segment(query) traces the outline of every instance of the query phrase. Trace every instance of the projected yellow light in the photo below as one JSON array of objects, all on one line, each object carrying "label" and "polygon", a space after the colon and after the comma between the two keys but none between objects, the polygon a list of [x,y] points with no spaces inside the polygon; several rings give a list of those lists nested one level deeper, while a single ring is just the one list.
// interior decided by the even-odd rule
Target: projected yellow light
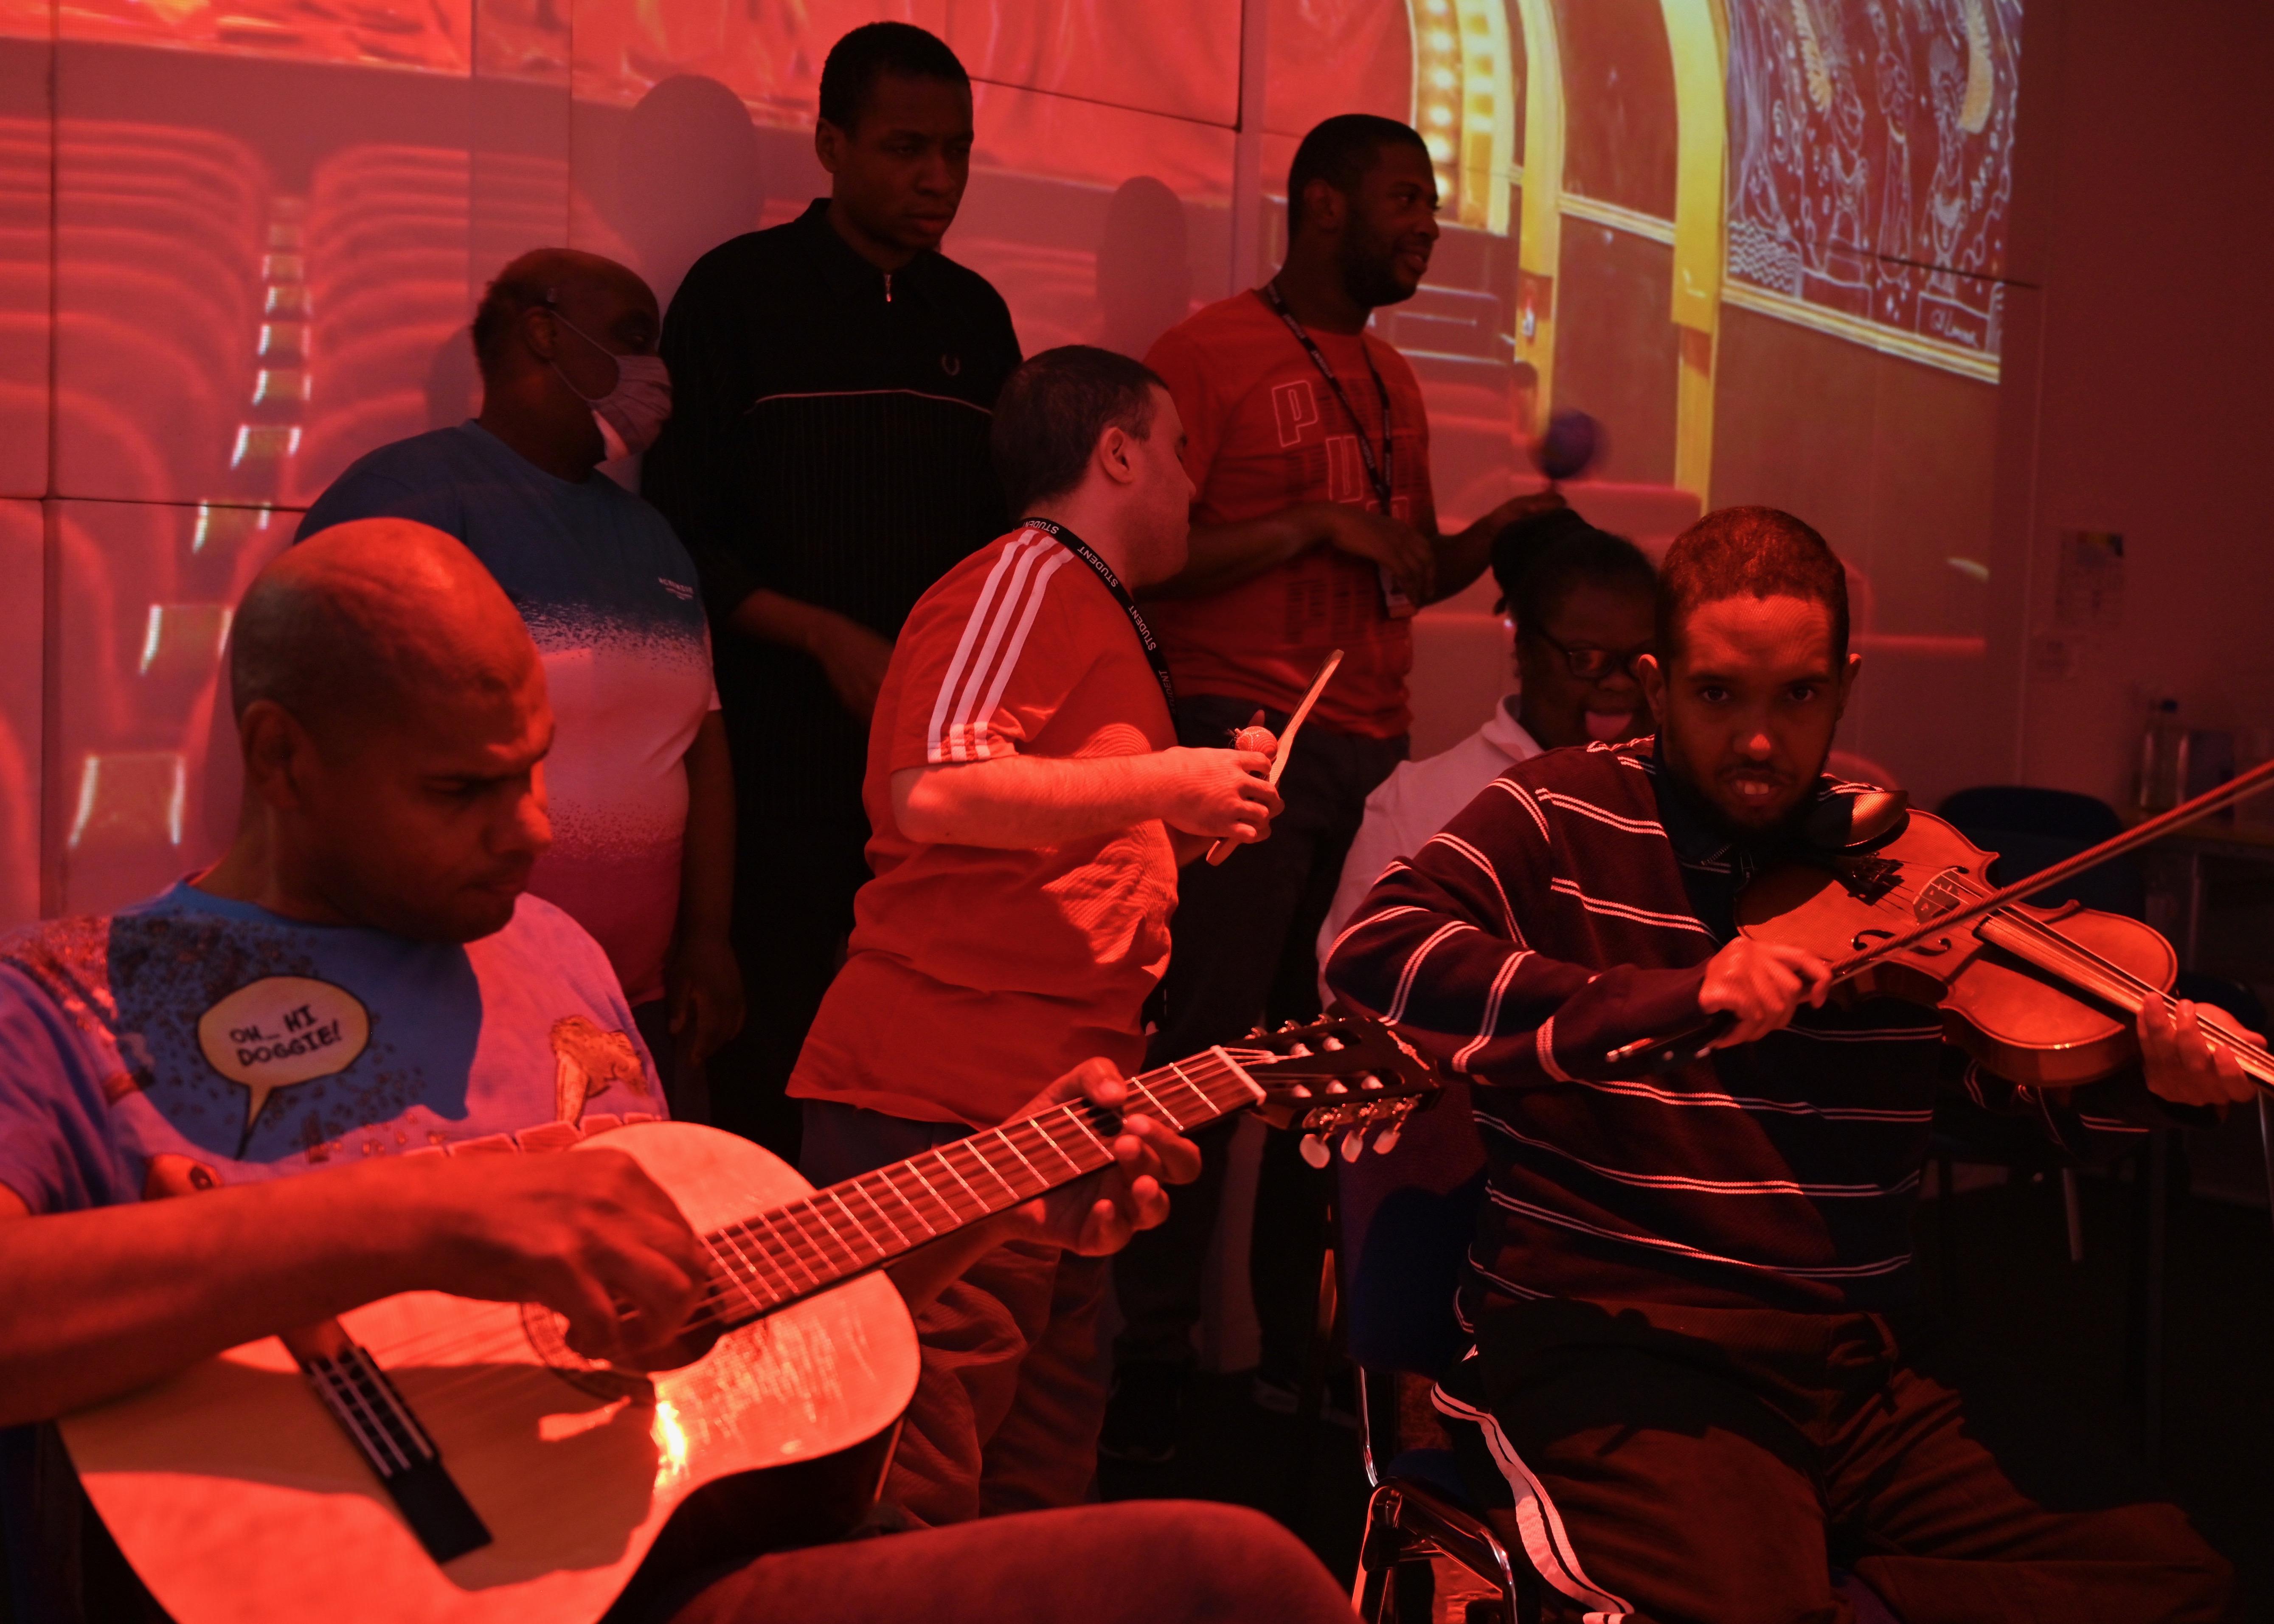
[{"label": "projected yellow light", "polygon": [[1504,233],[1509,229],[1508,188],[1514,177],[1512,117],[1515,101],[1509,77],[1510,53],[1504,0],[1412,0],[1415,56],[1413,123],[1422,132],[1437,169],[1437,181],[1446,217],[1462,224]]}]

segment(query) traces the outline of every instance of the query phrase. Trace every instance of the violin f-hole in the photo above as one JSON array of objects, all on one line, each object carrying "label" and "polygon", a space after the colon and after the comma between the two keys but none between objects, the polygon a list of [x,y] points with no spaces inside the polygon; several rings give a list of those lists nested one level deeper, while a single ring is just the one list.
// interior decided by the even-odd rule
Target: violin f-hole
[{"label": "violin f-hole", "polygon": [[1894,933],[1889,930],[1876,929],[1865,929],[1857,931],[1851,939],[1851,951],[1863,952],[1876,940],[1891,940]]}]

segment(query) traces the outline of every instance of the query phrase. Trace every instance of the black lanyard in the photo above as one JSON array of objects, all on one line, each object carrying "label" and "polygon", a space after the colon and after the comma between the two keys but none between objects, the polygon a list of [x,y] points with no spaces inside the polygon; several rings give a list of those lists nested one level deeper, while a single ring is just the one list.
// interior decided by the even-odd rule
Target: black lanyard
[{"label": "black lanyard", "polygon": [[1163,692],[1173,727],[1178,707],[1171,672],[1159,644],[1139,608],[1108,562],[1070,530],[1052,521],[1031,516],[1023,521],[1023,526],[1050,536],[1090,568],[1114,598],[1128,619]]},{"label": "black lanyard", "polygon": [[1392,502],[1391,400],[1383,379],[1359,336],[1359,349],[1377,390],[1382,410],[1382,437],[1379,458],[1352,402],[1322,351],[1287,306],[1274,281],[1257,291],[1301,345],[1352,422],[1362,460],[1384,517],[1395,517]]}]

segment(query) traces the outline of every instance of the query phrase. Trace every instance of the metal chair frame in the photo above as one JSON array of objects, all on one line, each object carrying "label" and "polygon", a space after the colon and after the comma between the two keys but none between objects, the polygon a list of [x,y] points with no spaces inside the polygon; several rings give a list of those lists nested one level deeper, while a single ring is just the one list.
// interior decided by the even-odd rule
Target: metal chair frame
[{"label": "metal chair frame", "polygon": [[1499,1590],[1506,1624],[1542,1624],[1542,1582],[1526,1558],[1513,1554],[1491,1527],[1473,1513],[1451,1502],[1439,1490],[1410,1477],[1383,1477],[1376,1462],[1373,1387],[1378,1380],[1394,1385],[1395,1378],[1361,1371],[1356,1382],[1363,1462],[1373,1491],[1369,1498],[1352,1592],[1352,1605],[1362,1624],[1389,1624],[1395,1618],[1395,1573],[1400,1563],[1442,1553],[1478,1579]]}]

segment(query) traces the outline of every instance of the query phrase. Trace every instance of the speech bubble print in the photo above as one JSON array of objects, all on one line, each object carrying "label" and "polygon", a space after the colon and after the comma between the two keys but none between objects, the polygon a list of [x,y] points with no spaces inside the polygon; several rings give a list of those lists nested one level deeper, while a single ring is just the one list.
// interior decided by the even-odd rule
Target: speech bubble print
[{"label": "speech bubble print", "polygon": [[199,1019],[198,1034],[202,1052],[216,1071],[250,1091],[245,1130],[247,1137],[275,1090],[342,1072],[353,1064],[368,1044],[370,1023],[366,1009],[354,995],[334,984],[305,977],[275,976],[253,981],[215,1003]]}]

